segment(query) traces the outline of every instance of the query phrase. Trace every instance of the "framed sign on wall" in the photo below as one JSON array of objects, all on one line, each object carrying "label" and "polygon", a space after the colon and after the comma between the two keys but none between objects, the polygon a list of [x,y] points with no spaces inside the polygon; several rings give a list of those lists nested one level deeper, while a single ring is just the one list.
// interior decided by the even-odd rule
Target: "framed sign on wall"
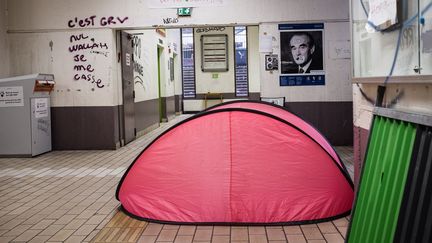
[{"label": "framed sign on wall", "polygon": [[280,86],[298,86],[321,85],[325,85],[324,54],[323,50],[324,46],[324,23],[297,23],[293,24],[279,24],[281,56],[280,79]]},{"label": "framed sign on wall", "polygon": [[201,35],[201,68],[203,72],[225,71],[229,71],[228,64],[228,36],[225,34],[218,35]]}]

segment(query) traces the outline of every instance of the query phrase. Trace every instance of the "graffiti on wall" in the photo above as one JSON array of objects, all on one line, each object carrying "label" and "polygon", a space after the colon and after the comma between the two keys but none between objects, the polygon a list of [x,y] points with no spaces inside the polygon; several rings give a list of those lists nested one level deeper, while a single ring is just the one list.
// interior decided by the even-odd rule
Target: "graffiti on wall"
[{"label": "graffiti on wall", "polygon": [[84,18],[80,18],[76,17],[68,21],[68,27],[71,28],[79,28],[79,27],[83,28],[90,27],[101,27],[117,25],[125,23],[128,19],[128,17],[115,17],[111,16],[99,18],[95,15]]},{"label": "graffiti on wall", "polygon": [[164,24],[175,24],[179,22],[179,19],[175,17],[174,18],[168,17],[169,18],[164,18],[162,19]]},{"label": "graffiti on wall", "polygon": [[73,69],[74,73],[73,78],[76,81],[83,80],[95,84],[97,88],[102,88],[106,86],[103,81],[94,74],[95,70],[94,66],[88,60],[84,51],[88,49],[92,50],[95,49],[108,50],[108,44],[103,42],[98,42],[93,38],[91,38],[87,35],[81,34],[76,35],[71,35],[69,39],[71,45],[68,47],[69,52],[73,54],[73,58],[74,64]]},{"label": "graffiti on wall", "polygon": [[[94,37],[81,33],[79,34],[74,34],[70,35],[69,40],[70,46],[69,44],[68,50],[73,56],[73,80],[78,81],[83,80],[95,85],[98,88],[104,88],[105,86],[104,81],[95,74],[95,70],[94,63],[89,60],[94,60],[96,59],[89,56],[100,55],[108,58],[109,47],[106,42],[96,40]],[[71,19],[67,22],[68,27],[71,28],[104,27],[124,24],[128,19],[128,17],[120,17],[108,16],[98,17],[95,15],[92,16],[81,18],[76,17]]]},{"label": "graffiti on wall", "polygon": [[139,75],[143,76],[143,65],[139,62],[136,60],[141,60],[141,50],[142,52],[141,44],[141,40],[138,35],[134,35],[132,38],[133,50],[134,56],[134,60],[133,64],[134,72],[138,73]]},{"label": "graffiti on wall", "polygon": [[225,27],[212,26],[212,27],[196,28],[195,31],[196,29],[196,33],[210,32],[213,31],[224,31],[225,29]]},{"label": "graffiti on wall", "polygon": [[134,58],[133,59],[134,81],[135,84],[140,84],[145,90],[144,80],[143,75],[144,77],[144,70],[142,56],[142,44],[141,39],[139,34],[135,34],[137,35],[133,35],[132,40]]}]

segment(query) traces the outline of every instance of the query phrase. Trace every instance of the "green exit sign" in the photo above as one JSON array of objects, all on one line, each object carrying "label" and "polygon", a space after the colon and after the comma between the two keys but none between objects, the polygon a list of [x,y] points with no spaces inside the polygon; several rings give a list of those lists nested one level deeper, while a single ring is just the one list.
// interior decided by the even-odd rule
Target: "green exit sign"
[{"label": "green exit sign", "polygon": [[178,16],[191,16],[191,12],[192,8],[178,8],[177,11]]}]

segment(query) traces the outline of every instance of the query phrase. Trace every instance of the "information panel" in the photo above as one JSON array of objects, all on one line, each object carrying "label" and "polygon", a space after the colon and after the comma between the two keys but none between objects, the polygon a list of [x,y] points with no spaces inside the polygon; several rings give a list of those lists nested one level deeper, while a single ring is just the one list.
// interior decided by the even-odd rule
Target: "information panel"
[{"label": "information panel", "polygon": [[12,87],[0,87],[0,107],[9,107],[20,106],[24,106],[23,91],[23,87],[21,86],[14,86]]},{"label": "information panel", "polygon": [[280,82],[280,86],[300,86],[321,85],[325,85],[325,76],[323,52],[323,39],[324,23],[311,23],[299,24],[279,24],[280,37],[281,55]]},{"label": "information panel", "polygon": [[228,71],[228,36],[225,34],[221,35],[205,35],[201,36],[201,51],[202,49],[201,67],[203,72],[226,71]]}]

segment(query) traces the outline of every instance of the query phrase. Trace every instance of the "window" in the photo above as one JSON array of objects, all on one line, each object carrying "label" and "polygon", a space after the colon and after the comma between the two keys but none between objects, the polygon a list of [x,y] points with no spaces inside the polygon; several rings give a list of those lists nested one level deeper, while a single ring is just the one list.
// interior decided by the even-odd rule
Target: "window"
[{"label": "window", "polygon": [[238,26],[234,28],[234,39],[235,45],[234,43],[235,59],[235,88],[236,96],[241,97],[248,97],[248,60],[247,37],[247,26]]},{"label": "window", "polygon": [[182,74],[183,94],[183,98],[195,98],[196,94],[195,85],[195,78],[194,45],[194,41],[193,28],[181,28],[182,60]]}]

